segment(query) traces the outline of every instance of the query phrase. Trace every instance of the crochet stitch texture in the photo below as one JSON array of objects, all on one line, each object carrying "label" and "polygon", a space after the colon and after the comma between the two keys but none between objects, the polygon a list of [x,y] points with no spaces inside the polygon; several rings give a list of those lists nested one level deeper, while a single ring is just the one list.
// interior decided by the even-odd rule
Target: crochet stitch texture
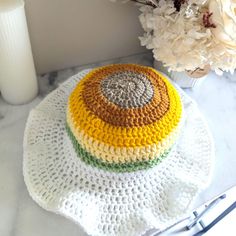
[{"label": "crochet stitch texture", "polygon": [[182,115],[182,106],[179,94],[167,79],[152,68],[138,65],[128,64],[118,64],[105,66],[91,71],[77,85],[69,97],[67,113],[67,132],[79,157],[88,164],[111,171],[124,172],[145,169],[157,164],[166,156],[177,139]]},{"label": "crochet stitch texture", "polygon": [[177,141],[166,158],[157,165],[147,169],[123,173],[108,171],[86,164],[77,154],[67,133],[65,124],[68,99],[80,80],[84,78],[92,69],[88,69],[80,72],[70,78],[51,93],[31,111],[26,126],[24,137],[24,151],[23,168],[24,180],[30,195],[40,206],[49,211],[62,215],[80,225],[88,235],[99,236],[140,236],[152,228],[163,229],[174,223],[192,211],[192,204],[197,195],[210,183],[215,156],[212,138],[205,121],[194,101],[180,89],[176,87],[181,97],[184,113],[184,118],[181,122],[183,126]]}]

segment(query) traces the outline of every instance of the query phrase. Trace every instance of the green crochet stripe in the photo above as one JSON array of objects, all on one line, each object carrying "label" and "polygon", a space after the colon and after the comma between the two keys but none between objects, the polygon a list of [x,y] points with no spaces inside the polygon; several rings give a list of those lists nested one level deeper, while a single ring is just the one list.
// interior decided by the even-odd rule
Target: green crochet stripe
[{"label": "green crochet stripe", "polygon": [[171,149],[172,148],[169,149],[164,153],[156,159],[147,161],[143,161],[126,163],[111,163],[105,162],[91,155],[90,153],[83,149],[76,139],[68,125],[67,123],[66,125],[66,129],[75,150],[79,158],[80,158],[86,163],[95,167],[114,172],[129,172],[146,169],[150,168],[156,165],[162,161],[169,153]]}]

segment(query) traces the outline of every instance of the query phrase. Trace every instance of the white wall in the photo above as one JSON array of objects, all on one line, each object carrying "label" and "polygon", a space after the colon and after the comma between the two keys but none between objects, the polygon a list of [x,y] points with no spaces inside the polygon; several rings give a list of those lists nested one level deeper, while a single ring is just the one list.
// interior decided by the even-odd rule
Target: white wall
[{"label": "white wall", "polygon": [[25,0],[26,4],[26,13],[35,62],[38,73],[42,73],[73,66],[85,64],[108,59],[144,52],[146,49],[140,46],[138,38],[143,33],[138,19],[139,11],[133,4],[123,4],[113,3],[108,0]]}]

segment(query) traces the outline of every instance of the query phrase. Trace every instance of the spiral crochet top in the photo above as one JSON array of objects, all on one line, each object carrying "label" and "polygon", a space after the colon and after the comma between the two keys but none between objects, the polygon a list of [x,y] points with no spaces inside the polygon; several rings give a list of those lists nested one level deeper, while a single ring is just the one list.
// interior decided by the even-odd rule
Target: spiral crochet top
[{"label": "spiral crochet top", "polygon": [[152,68],[148,67],[130,64],[119,64],[105,66],[93,70],[85,76],[77,85],[69,97],[67,111],[67,132],[72,142],[78,157],[88,164],[100,168],[110,171],[121,172],[127,172],[149,168],[157,164],[168,155],[178,136],[182,114],[182,106],[179,94],[167,79]]}]

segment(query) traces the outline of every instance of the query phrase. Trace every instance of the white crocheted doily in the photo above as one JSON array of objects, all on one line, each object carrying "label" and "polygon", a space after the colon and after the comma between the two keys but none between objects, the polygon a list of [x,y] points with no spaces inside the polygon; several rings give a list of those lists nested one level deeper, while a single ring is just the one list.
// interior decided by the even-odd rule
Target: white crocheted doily
[{"label": "white crocheted doily", "polygon": [[71,78],[49,95],[30,113],[26,127],[24,141],[24,162],[23,169],[25,182],[31,196],[39,205],[45,209],[62,215],[75,221],[89,234],[95,236],[113,235],[120,236],[137,236],[152,228],[161,229],[171,224],[188,212],[190,206],[197,194],[209,184],[213,162],[214,152],[210,133],[196,105],[184,92],[180,91],[186,118],[183,130],[178,142],[166,159],[156,166],[147,170],[130,173],[113,173],[97,169],[84,163],[77,156],[65,129],[67,98],[80,79],[90,71],[85,70]]}]

